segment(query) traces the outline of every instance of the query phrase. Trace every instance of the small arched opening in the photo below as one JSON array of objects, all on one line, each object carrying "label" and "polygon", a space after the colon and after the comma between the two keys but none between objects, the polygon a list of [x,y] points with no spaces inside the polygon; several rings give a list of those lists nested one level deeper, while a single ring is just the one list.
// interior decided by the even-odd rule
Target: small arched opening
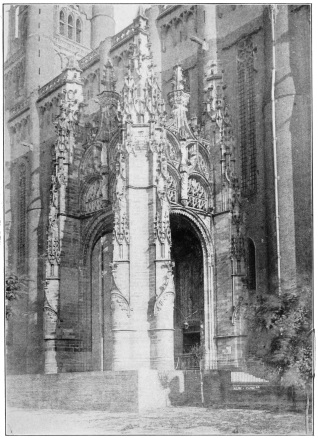
[{"label": "small arched opening", "polygon": [[256,257],[255,246],[253,241],[251,238],[247,238],[246,249],[246,280],[247,288],[250,290],[256,290]]}]

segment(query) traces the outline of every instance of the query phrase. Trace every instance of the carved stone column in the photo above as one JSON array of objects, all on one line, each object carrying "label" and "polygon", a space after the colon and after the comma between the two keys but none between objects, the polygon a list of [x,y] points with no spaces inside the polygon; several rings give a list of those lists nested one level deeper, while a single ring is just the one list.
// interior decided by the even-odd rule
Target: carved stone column
[{"label": "carved stone column", "polygon": [[113,203],[114,216],[113,245],[113,257],[112,270],[113,284],[111,292],[112,325],[113,337],[113,370],[131,369],[132,354],[131,351],[132,344],[131,335],[131,314],[132,310],[130,304],[130,273],[129,250],[130,241],[129,228],[129,223],[126,187],[127,181],[127,176],[126,167],[127,155],[124,151],[122,145],[117,145],[116,172],[116,178]]},{"label": "carved stone column", "polygon": [[60,291],[60,279],[61,245],[63,241],[65,216],[66,212],[66,188],[68,181],[68,169],[73,156],[73,150],[74,130],[77,123],[77,115],[78,105],[82,99],[82,83],[80,77],[80,70],[75,59],[71,59],[65,71],[65,83],[61,94],[60,113],[55,124],[57,136],[55,147],[54,169],[51,182],[48,227],[45,297],[44,306],[44,328],[45,356],[44,373],[58,373],[58,365],[56,357],[59,321]]},{"label": "carved stone column", "polygon": [[163,138],[156,147],[153,154],[153,164],[156,168],[155,179],[155,209],[154,232],[155,254],[155,302],[153,312],[153,320],[151,326],[151,366],[156,369],[174,369],[174,323],[173,319],[174,309],[175,290],[170,252],[171,241],[170,218],[170,205],[167,193],[167,184],[168,174],[167,169],[166,140]]}]

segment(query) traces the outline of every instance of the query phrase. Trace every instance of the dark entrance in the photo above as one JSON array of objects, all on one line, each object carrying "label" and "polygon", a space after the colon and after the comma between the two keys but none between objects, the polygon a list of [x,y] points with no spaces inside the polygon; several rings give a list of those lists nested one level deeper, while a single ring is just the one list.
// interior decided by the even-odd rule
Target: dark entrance
[{"label": "dark entrance", "polygon": [[184,216],[171,214],[171,226],[172,242],[171,257],[175,265],[174,272],[174,276],[176,291],[174,318],[175,337],[174,342],[176,368],[193,368],[193,363],[189,354],[193,346],[198,345],[203,342],[202,335],[202,329],[204,321],[204,290],[203,267],[203,256],[201,244],[194,230],[191,222]]},{"label": "dark entrance", "polygon": [[112,338],[111,315],[111,302],[110,298],[111,282],[112,281],[111,274],[110,264],[112,260],[112,233],[108,233],[101,237],[96,243],[93,249],[91,259],[91,285],[92,289],[91,302],[91,326],[92,358],[91,369],[100,371],[112,369]]}]

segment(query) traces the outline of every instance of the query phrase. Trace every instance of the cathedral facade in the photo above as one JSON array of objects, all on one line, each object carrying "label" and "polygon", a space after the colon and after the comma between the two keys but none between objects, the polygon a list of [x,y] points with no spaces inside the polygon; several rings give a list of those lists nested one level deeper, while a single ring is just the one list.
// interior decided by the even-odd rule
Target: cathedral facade
[{"label": "cathedral facade", "polygon": [[7,272],[24,279],[24,287],[7,325],[7,369],[9,374],[31,374],[152,369],[167,370],[192,368],[192,348],[201,345],[205,370],[236,369],[245,361],[248,350],[244,312],[256,296],[280,291],[311,278],[312,251],[311,184],[311,13],[309,5],[154,5],[144,11],[141,7],[130,25],[115,35],[112,4],[68,5],[36,4],[10,7],[8,56],[4,66],[6,122],[5,135],[5,216]]}]

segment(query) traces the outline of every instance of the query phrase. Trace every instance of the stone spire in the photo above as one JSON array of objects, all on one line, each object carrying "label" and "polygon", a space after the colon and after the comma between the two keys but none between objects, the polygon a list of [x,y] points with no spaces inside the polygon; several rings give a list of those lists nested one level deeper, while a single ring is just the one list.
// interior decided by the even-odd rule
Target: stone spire
[{"label": "stone spire", "polygon": [[123,122],[127,121],[134,124],[142,124],[155,123],[162,124],[165,116],[165,107],[157,79],[154,73],[154,67],[149,48],[148,35],[141,31],[135,38],[135,42],[131,44],[128,62],[127,71],[124,78],[124,85],[121,93],[122,97],[121,107],[123,118]]}]

